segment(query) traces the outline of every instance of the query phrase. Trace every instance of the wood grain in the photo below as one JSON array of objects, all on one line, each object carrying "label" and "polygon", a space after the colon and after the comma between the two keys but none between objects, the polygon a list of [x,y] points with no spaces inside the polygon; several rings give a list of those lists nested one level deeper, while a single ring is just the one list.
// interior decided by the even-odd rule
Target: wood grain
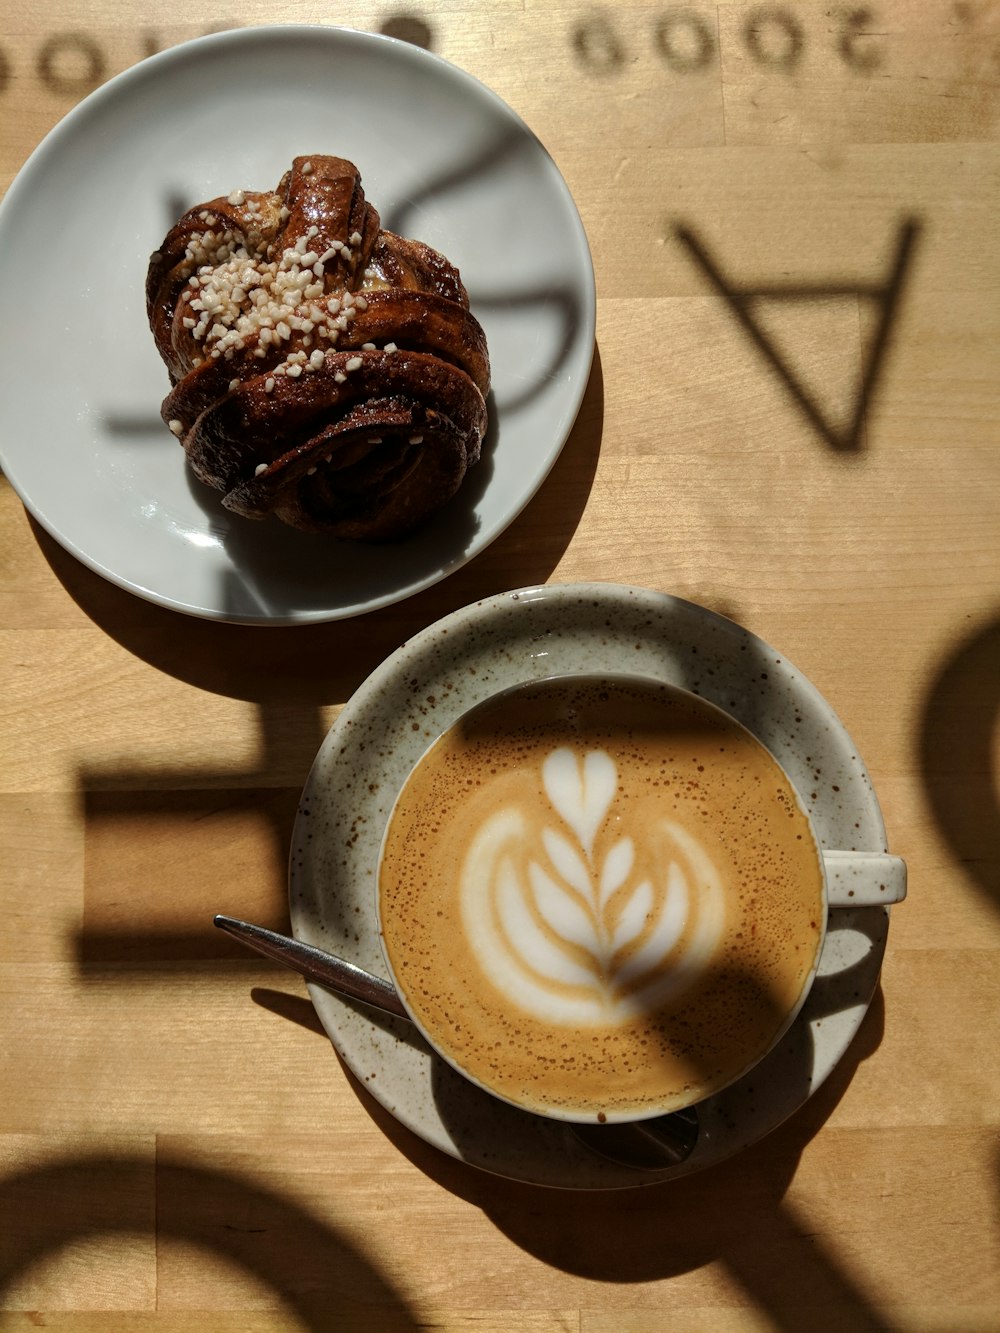
[{"label": "wood grain", "polygon": [[[657,1330],[999,1330],[1000,1069],[994,1047],[1000,1007],[1000,364],[1000,248],[1000,4],[876,0],[866,7],[733,3],[584,5],[564,0],[433,0],[406,8],[362,2],[335,16],[351,26],[415,38],[484,81],[526,119],[564,172],[590,238],[598,284],[597,358],[579,420],[551,476],[515,524],[470,566],[410,601],[346,624],[279,631],[194,622],[132,597],[76,563],[30,517],[0,478],[0,907],[0,1325],[12,1329],[410,1330],[647,1333]],[[288,928],[284,868],[297,798],[326,729],[355,688],[404,639],[450,610],[507,587],[594,578],[657,588],[712,606],[777,645],[829,699],[866,757],[894,849],[910,864],[910,899],[894,912],[879,992],[848,1056],[802,1112],[742,1156],[691,1180],[617,1195],[563,1195],[480,1174],[424,1145],[378,1106],[336,1059],[300,980],[245,954],[209,924],[216,910]],[[146,0],[15,8],[0,28],[0,189],[6,188],[46,132],[91,89],[154,50],[249,18],[243,6],[177,0],[166,17]],[[330,22],[329,6],[272,4],[268,21]],[[891,290],[894,255],[908,226],[913,244]],[[887,307],[883,359],[862,396]]]}]

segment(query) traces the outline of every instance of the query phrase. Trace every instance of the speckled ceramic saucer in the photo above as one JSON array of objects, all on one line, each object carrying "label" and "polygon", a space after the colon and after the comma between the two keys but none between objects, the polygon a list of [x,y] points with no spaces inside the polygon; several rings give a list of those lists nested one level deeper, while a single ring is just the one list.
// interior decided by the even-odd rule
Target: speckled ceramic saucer
[{"label": "speckled ceramic saucer", "polygon": [[[640,673],[694,691],[732,713],[772,751],[804,797],[823,847],[886,851],[882,816],[862,760],[830,705],[781,654],[737,625],[698,606],[654,591],[598,583],[534,587],[502,594],[457,611],[418,634],[378,667],[345,706],[322,746],[305,786],[294,830],[290,867],[290,906],[294,935],[386,977],[375,916],[375,870],[385,822],[406,776],[426,747],[468,708],[510,685],[559,673]],[[429,1051],[410,1025],[310,986],[313,1004],[337,1052],[379,1103],[419,1137],[458,1159],[513,1179],[561,1188],[602,1189],[641,1185],[697,1171],[731,1156],[771,1131],[807,1100],[842,1057],[861,1023],[876,986],[887,937],[888,908],[832,909],[818,975],[804,1009],[780,1045],[744,1079],[702,1104],[700,1137],[692,1155],[676,1167],[647,1172],[606,1162],[585,1150],[568,1126],[516,1110],[472,1086]]]}]

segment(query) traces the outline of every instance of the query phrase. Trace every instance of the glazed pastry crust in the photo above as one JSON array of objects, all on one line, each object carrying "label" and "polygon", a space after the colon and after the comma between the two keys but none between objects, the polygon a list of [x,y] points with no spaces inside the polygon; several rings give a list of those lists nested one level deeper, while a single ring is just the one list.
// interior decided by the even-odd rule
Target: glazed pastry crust
[{"label": "glazed pastry crust", "polygon": [[273,193],[236,192],[192,208],[176,223],[150,261],[145,288],[149,323],[172,385],[160,411],[181,442],[198,479],[222,492],[224,506],[251,519],[275,516],[291,526],[354,540],[389,540],[405,536],[423,523],[454,495],[479,457],[486,428],[490,368],[485,338],[455,266],[430,247],[382,229],[378,213],[365,198],[356,166],[340,157],[297,157]]}]

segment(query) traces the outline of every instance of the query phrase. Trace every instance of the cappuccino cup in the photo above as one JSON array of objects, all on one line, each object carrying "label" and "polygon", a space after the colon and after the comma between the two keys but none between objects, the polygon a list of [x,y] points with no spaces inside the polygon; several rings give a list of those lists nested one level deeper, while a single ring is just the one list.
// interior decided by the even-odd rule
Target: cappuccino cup
[{"label": "cappuccino cup", "polygon": [[888,854],[820,848],[804,801],[774,757],[742,723],[697,695],[643,676],[569,675],[531,681],[495,695],[468,711],[427,748],[400,789],[385,829],[378,863],[377,910],[383,954],[402,1003],[429,1045],[458,1072],[495,1097],[536,1114],[581,1124],[637,1121],[688,1108],[739,1080],[776,1046],[805,1003],[823,949],[829,908],[896,903],[906,895],[906,865]]}]

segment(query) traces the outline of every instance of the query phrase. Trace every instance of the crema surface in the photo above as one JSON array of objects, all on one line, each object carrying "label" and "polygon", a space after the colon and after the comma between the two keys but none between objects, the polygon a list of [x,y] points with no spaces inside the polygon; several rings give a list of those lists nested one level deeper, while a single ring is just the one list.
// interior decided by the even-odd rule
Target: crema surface
[{"label": "crema surface", "polygon": [[689,1105],[732,1081],[768,1050],[799,1001],[822,939],[822,870],[809,824],[782,770],[754,737],[720,710],[678,690],[638,678],[567,678],[538,682],[490,700],[461,719],[422,758],[400,793],[384,839],[379,885],[381,930],[388,961],[414,1015],[440,1050],[484,1087],[528,1109],[580,1119],[638,1116]]}]

